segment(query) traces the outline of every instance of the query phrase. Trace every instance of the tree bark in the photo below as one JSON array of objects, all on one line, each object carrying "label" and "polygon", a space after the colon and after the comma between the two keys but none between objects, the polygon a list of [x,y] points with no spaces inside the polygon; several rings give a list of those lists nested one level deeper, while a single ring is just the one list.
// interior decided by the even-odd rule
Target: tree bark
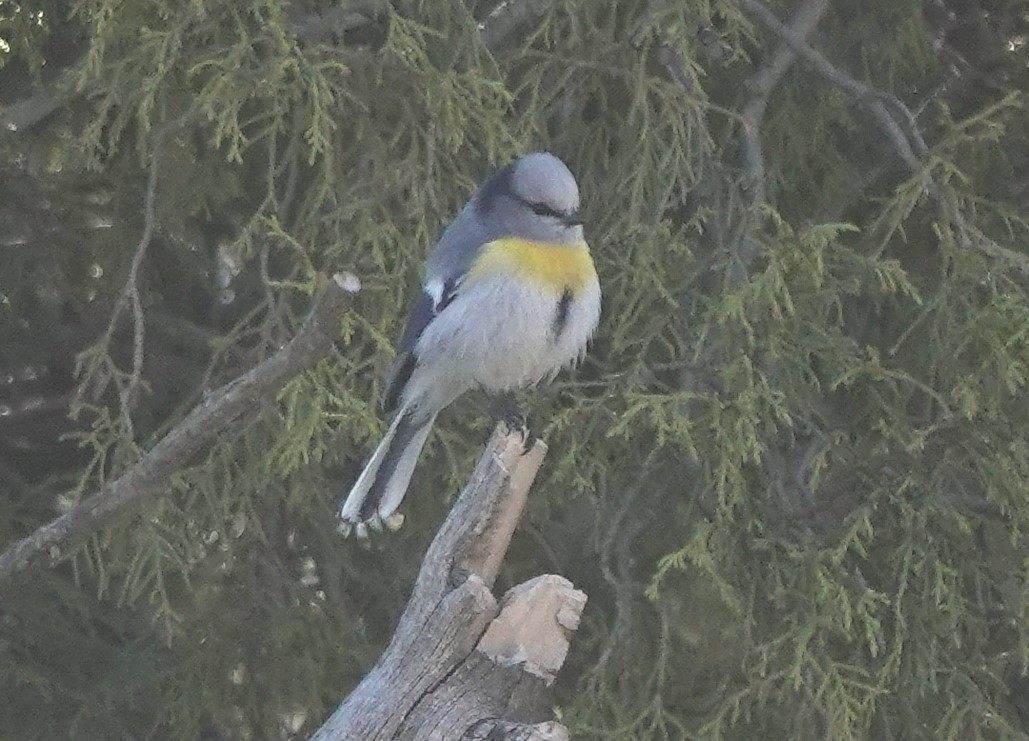
[{"label": "tree bark", "polygon": [[566,656],[569,634],[576,629],[587,597],[561,576],[539,576],[508,591],[498,606],[491,589],[547,447],[538,440],[526,451],[522,435],[500,426],[494,433],[470,480],[426,553],[410,599],[388,648],[366,677],[314,735],[313,741],[344,739],[355,741],[484,739],[518,741],[560,741],[569,737],[565,728],[548,720],[550,687]]}]

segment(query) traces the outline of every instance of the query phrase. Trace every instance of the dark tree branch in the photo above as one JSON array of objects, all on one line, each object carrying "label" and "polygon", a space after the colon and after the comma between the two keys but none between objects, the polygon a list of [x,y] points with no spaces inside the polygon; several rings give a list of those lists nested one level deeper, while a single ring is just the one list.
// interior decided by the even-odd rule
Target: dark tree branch
[{"label": "dark tree branch", "polygon": [[[410,599],[388,648],[368,675],[315,734],[314,741],[409,739],[477,738],[484,722],[496,727],[494,739],[546,739],[544,735],[529,736],[522,723],[534,723],[547,713],[547,690],[566,657],[568,632],[575,630],[586,597],[561,576],[542,576],[511,589],[499,607],[490,590],[526,501],[530,487],[547,449],[539,440],[526,452],[522,436],[500,428],[495,432],[464,491],[458,499],[425,556]],[[539,726],[537,730],[550,732],[552,726]],[[509,726],[510,734],[504,736],[502,726]]]},{"label": "dark tree branch", "polygon": [[293,17],[292,22],[293,32],[298,38],[308,42],[319,41],[336,34],[341,34],[372,22],[384,14],[389,9],[389,2],[385,0],[348,0],[324,12],[305,13],[305,9],[296,8],[297,3],[287,3],[287,10]]},{"label": "dark tree branch", "polygon": [[[755,232],[759,223],[760,206],[767,200],[764,154],[761,139],[761,128],[770,95],[796,60],[797,51],[784,41],[749,80],[746,87],[753,93],[742,109],[742,162],[750,192],[748,196],[751,204],[746,213],[747,228],[741,230],[735,251],[741,274],[747,270],[760,251]],[[793,37],[804,40],[812,32],[828,8],[830,0],[806,0],[795,12],[786,28]]]},{"label": "dark tree branch", "polygon": [[877,121],[889,138],[893,147],[912,172],[920,172],[924,167],[921,159],[928,150],[917,126],[914,115],[903,102],[894,96],[857,80],[839,69],[806,42],[805,36],[792,27],[784,25],[760,0],[742,0],[743,7],[750,12],[766,27],[775,33],[788,47],[807,61],[812,68],[840,88],[855,97]]},{"label": "dark tree branch", "polygon": [[760,22],[775,33],[815,70],[841,89],[855,97],[874,118],[911,174],[923,179],[925,190],[937,205],[944,216],[955,228],[958,240],[962,247],[979,249],[989,256],[1015,265],[1024,274],[1029,275],[1029,261],[1022,255],[999,244],[967,219],[955,202],[955,195],[941,187],[933,178],[926,165],[928,147],[911,110],[898,97],[859,81],[839,69],[817,51],[807,44],[805,39],[780,22],[772,12],[759,0],[741,0],[743,7],[753,14]]},{"label": "dark tree branch", "polygon": [[[140,387],[144,384],[143,371],[147,325],[140,286],[140,273],[158,224],[157,207],[157,195],[161,149],[166,138],[185,124],[189,118],[188,114],[162,124],[155,136],[152,145],[144,202],[142,231],[130,264],[125,284],[115,304],[106,330],[92,348],[79,358],[90,358],[81,376],[76,396],[72,403],[72,409],[77,409],[90,388],[96,397],[100,396],[110,380],[115,384],[119,398],[120,444],[128,451],[136,451],[136,443],[132,410]],[[130,371],[120,370],[110,353],[110,347],[121,318],[127,307],[130,311],[132,323],[132,362]]]},{"label": "dark tree branch", "polygon": [[338,332],[339,323],[350,298],[360,287],[357,277],[341,274],[326,282],[315,301],[308,318],[294,339],[281,350],[246,373],[208,396],[142,458],[122,475],[68,512],[7,549],[0,557],[0,585],[7,583],[17,574],[40,562],[55,563],[68,553],[72,545],[147,502],[167,495],[170,491],[169,478],[242,416],[258,406],[259,402],[282,387],[286,382],[329,355]]},{"label": "dark tree branch", "polygon": [[79,94],[74,84],[81,71],[81,65],[76,64],[64,71],[44,87],[28,97],[0,107],[0,125],[10,131],[20,131],[31,127],[67,104]]},{"label": "dark tree branch", "polygon": [[[785,42],[780,44],[767,62],[760,67],[747,83],[747,88],[753,93],[743,108],[743,153],[744,167],[753,182],[757,194],[754,199],[758,202],[764,201],[764,160],[761,142],[760,129],[771,93],[795,61],[798,52]],[[828,8],[830,0],[807,0],[795,11],[787,27],[796,38],[805,39],[812,32]]]}]

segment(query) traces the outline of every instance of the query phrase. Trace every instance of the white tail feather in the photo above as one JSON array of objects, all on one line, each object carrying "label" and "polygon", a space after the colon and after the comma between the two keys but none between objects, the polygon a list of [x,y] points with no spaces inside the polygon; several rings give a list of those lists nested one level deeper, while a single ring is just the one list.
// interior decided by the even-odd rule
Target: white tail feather
[{"label": "white tail feather", "polygon": [[405,496],[422,449],[426,441],[435,417],[433,416],[414,434],[401,454],[389,478],[378,505],[378,515],[380,519],[384,520],[397,511]]},{"label": "white tail feather", "polygon": [[[404,498],[416,464],[436,415],[430,417],[417,425],[417,429],[408,436],[396,437],[402,423],[411,424],[409,416],[402,409],[395,418],[345,500],[339,515],[344,522],[355,524],[362,522],[361,513],[375,483],[384,477],[376,507],[378,519],[384,520],[395,512]],[[392,451],[393,444],[404,445],[402,450]],[[388,459],[391,470],[381,470]]]}]

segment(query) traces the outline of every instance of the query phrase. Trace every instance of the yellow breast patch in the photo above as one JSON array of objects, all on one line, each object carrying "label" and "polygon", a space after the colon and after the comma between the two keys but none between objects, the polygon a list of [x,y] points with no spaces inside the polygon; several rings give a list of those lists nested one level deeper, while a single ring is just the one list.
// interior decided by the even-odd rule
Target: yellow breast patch
[{"label": "yellow breast patch", "polygon": [[558,245],[513,238],[503,238],[487,243],[469,270],[469,277],[497,273],[510,273],[545,284],[560,293],[566,288],[575,293],[596,276],[595,267],[588,247],[585,242],[574,245]]}]

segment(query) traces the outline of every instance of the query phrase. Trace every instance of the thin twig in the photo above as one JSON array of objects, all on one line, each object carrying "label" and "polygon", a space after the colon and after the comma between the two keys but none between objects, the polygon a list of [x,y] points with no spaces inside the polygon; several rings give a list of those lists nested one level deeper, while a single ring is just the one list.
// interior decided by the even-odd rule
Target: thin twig
[{"label": "thin twig", "polygon": [[659,473],[661,467],[658,462],[659,450],[655,449],[646,457],[633,479],[613,497],[609,490],[604,497],[605,511],[599,511],[595,542],[601,573],[613,592],[615,600],[615,622],[604,650],[592,669],[594,681],[599,681],[617,651],[626,651],[626,638],[638,634],[638,625],[634,617],[635,599],[643,594],[643,586],[632,579],[631,560],[636,537],[654,511],[653,504],[659,501],[668,490]]},{"label": "thin twig", "polygon": [[[127,298],[131,304],[133,323],[133,355],[132,370],[125,385],[120,391],[121,413],[127,434],[133,440],[131,413],[134,397],[142,378],[146,325],[139,285],[139,273],[153,236],[156,226],[156,201],[160,156],[160,149],[167,134],[182,123],[178,120],[164,124],[155,137],[152,150],[145,198],[143,230],[132,259],[122,299],[119,304]],[[112,325],[117,321],[117,317],[120,312],[117,306],[112,321]]]},{"label": "thin twig", "polygon": [[[767,199],[764,154],[761,139],[761,128],[770,95],[796,60],[797,51],[784,41],[749,80],[746,87],[753,93],[742,109],[742,159],[749,189],[750,208],[746,212],[747,216],[732,251],[737,261],[736,277],[741,280],[760,251],[756,231],[760,222],[760,208]],[[806,39],[828,9],[829,0],[808,0],[795,11],[786,27],[793,38]]]},{"label": "thin twig", "polygon": [[[119,413],[124,439],[130,446],[135,444],[134,426],[131,413],[136,392],[142,381],[146,325],[139,285],[139,273],[155,231],[157,222],[156,203],[160,155],[160,150],[166,136],[185,122],[187,117],[183,116],[162,126],[155,136],[150,156],[150,163],[144,205],[144,221],[142,233],[131,262],[125,285],[114,306],[107,328],[102,337],[93,347],[94,351],[107,357],[101,364],[107,367],[117,387],[120,407]],[[110,347],[122,315],[127,305],[131,307],[133,323],[133,338],[132,369],[128,373],[119,370],[110,355]],[[78,406],[99,369],[95,361],[81,378],[73,407]]]}]

